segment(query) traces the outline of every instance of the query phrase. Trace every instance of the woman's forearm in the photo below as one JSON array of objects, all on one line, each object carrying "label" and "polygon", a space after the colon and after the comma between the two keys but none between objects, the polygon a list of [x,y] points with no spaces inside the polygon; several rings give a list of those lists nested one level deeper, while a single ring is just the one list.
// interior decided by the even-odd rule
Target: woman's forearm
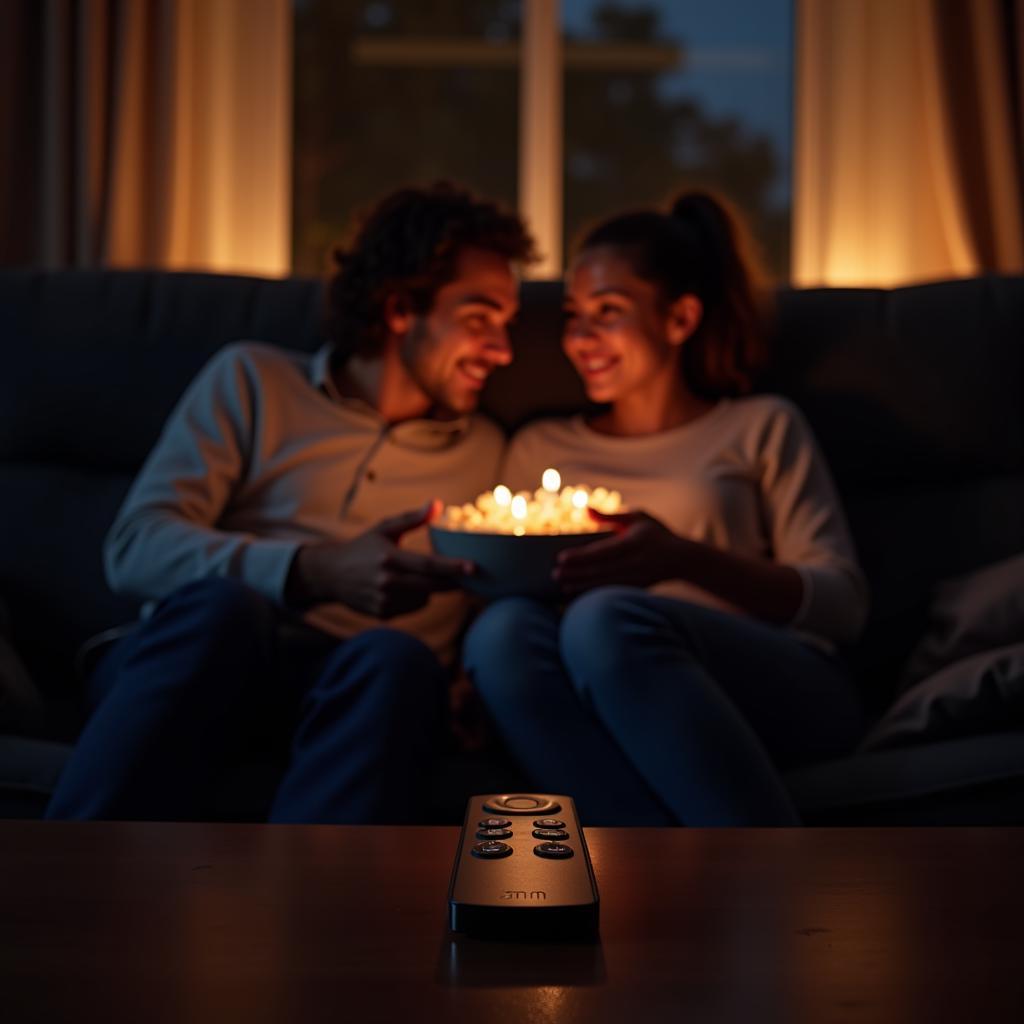
[{"label": "woman's forearm", "polygon": [[679,537],[677,552],[666,578],[678,578],[690,582],[740,608],[756,618],[775,624],[791,622],[802,604],[804,581],[794,568],[763,559],[735,554],[704,543]]}]

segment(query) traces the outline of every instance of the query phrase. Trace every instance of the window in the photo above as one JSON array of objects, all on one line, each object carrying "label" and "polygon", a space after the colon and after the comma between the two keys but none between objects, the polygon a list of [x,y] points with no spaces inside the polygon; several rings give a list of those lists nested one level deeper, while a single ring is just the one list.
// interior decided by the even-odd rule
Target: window
[{"label": "window", "polygon": [[560,7],[561,39],[554,39],[560,23],[549,16],[546,27],[523,32],[528,3],[558,10],[551,0],[295,0],[295,119],[293,250],[295,271],[317,273],[356,212],[396,186],[448,177],[511,206],[518,206],[523,185],[522,153],[537,151],[527,134],[545,117],[520,120],[520,79],[540,61],[558,61],[564,100],[534,92],[529,102],[549,105],[560,126],[562,180],[554,182],[555,213],[531,216],[534,232],[563,250],[585,223],[628,206],[659,203],[687,183],[722,190],[746,214],[773,273],[788,277],[790,186],[791,0],[564,0]]},{"label": "window", "polygon": [[602,2],[598,0],[564,0],[563,11],[565,81],[564,232],[569,242],[589,222],[634,205],[662,203],[685,185],[707,187],[723,193],[743,211],[774,275],[788,277],[789,251],[791,96],[791,0],[683,0]]},{"label": "window", "polygon": [[519,3],[403,0],[296,0],[294,11],[295,81],[293,197],[293,265],[295,272],[321,272],[331,244],[338,241],[355,212],[397,186],[448,177],[514,207],[517,199],[518,67]]}]

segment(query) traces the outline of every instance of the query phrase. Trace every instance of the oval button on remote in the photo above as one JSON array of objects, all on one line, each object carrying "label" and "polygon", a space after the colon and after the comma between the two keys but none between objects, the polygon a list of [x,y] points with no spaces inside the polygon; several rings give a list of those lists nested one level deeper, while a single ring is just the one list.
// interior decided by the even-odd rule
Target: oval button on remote
[{"label": "oval button on remote", "polygon": [[[504,840],[512,837],[513,833],[510,828],[491,828],[481,829],[476,832],[476,838],[482,840]],[[545,836],[541,838],[555,838]]]},{"label": "oval button on remote", "polygon": [[539,856],[550,859],[567,859],[573,856],[573,852],[572,848],[557,842],[545,842],[534,847],[534,853]]},{"label": "oval button on remote", "polygon": [[486,859],[498,859],[509,855],[513,852],[511,847],[505,843],[491,840],[480,842],[473,845],[471,852],[474,856]]},{"label": "oval button on remote", "polygon": [[534,827],[540,829],[565,829],[565,822],[561,820],[553,818],[544,818],[533,821]]},{"label": "oval button on remote", "polygon": [[483,819],[478,822],[478,827],[482,829],[498,828],[501,829],[508,828],[511,824],[511,820],[507,818],[493,817]]},{"label": "oval button on remote", "polygon": [[534,829],[532,834],[535,838],[552,841],[564,840],[569,838],[569,832],[560,829],[548,828],[546,829]]}]

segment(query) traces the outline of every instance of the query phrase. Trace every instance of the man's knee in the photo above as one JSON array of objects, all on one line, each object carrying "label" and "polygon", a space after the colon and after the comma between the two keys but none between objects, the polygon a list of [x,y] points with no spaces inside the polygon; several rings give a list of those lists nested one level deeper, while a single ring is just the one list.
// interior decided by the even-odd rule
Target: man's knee
[{"label": "man's knee", "polygon": [[270,601],[250,586],[230,578],[213,577],[192,582],[178,589],[158,605],[153,617],[154,621],[172,616],[193,616],[197,622],[219,634],[243,633],[249,637],[254,632],[265,635],[273,628],[275,617],[274,607]]},{"label": "man's knee", "polygon": [[345,689],[357,678],[370,687],[384,699],[405,705],[421,700],[427,702],[434,700],[436,695],[447,683],[447,676],[436,655],[422,640],[401,630],[385,627],[364,630],[352,638],[341,642],[338,649],[326,662],[317,687],[320,692]]},{"label": "man's knee", "polygon": [[151,617],[123,639],[100,661],[89,683],[95,705],[127,683],[132,694],[146,691],[178,694],[176,699],[192,699],[189,694],[205,697],[213,707],[215,694],[225,698],[261,681],[273,663],[275,616],[271,603],[252,589],[236,581],[220,578],[197,581],[181,588],[162,601]]}]

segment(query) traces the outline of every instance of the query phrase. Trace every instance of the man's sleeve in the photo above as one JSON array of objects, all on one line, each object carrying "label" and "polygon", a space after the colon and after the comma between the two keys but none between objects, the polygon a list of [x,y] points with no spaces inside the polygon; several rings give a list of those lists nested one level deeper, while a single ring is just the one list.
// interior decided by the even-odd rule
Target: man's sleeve
[{"label": "man's sleeve", "polygon": [[107,580],[115,591],[158,600],[189,582],[218,576],[238,579],[275,601],[279,601],[298,542],[260,539],[250,534],[221,531],[216,525],[243,477],[252,454],[253,430],[259,397],[252,368],[242,356],[239,346],[229,346],[212,359],[184,393],[128,494],[103,546]]}]

